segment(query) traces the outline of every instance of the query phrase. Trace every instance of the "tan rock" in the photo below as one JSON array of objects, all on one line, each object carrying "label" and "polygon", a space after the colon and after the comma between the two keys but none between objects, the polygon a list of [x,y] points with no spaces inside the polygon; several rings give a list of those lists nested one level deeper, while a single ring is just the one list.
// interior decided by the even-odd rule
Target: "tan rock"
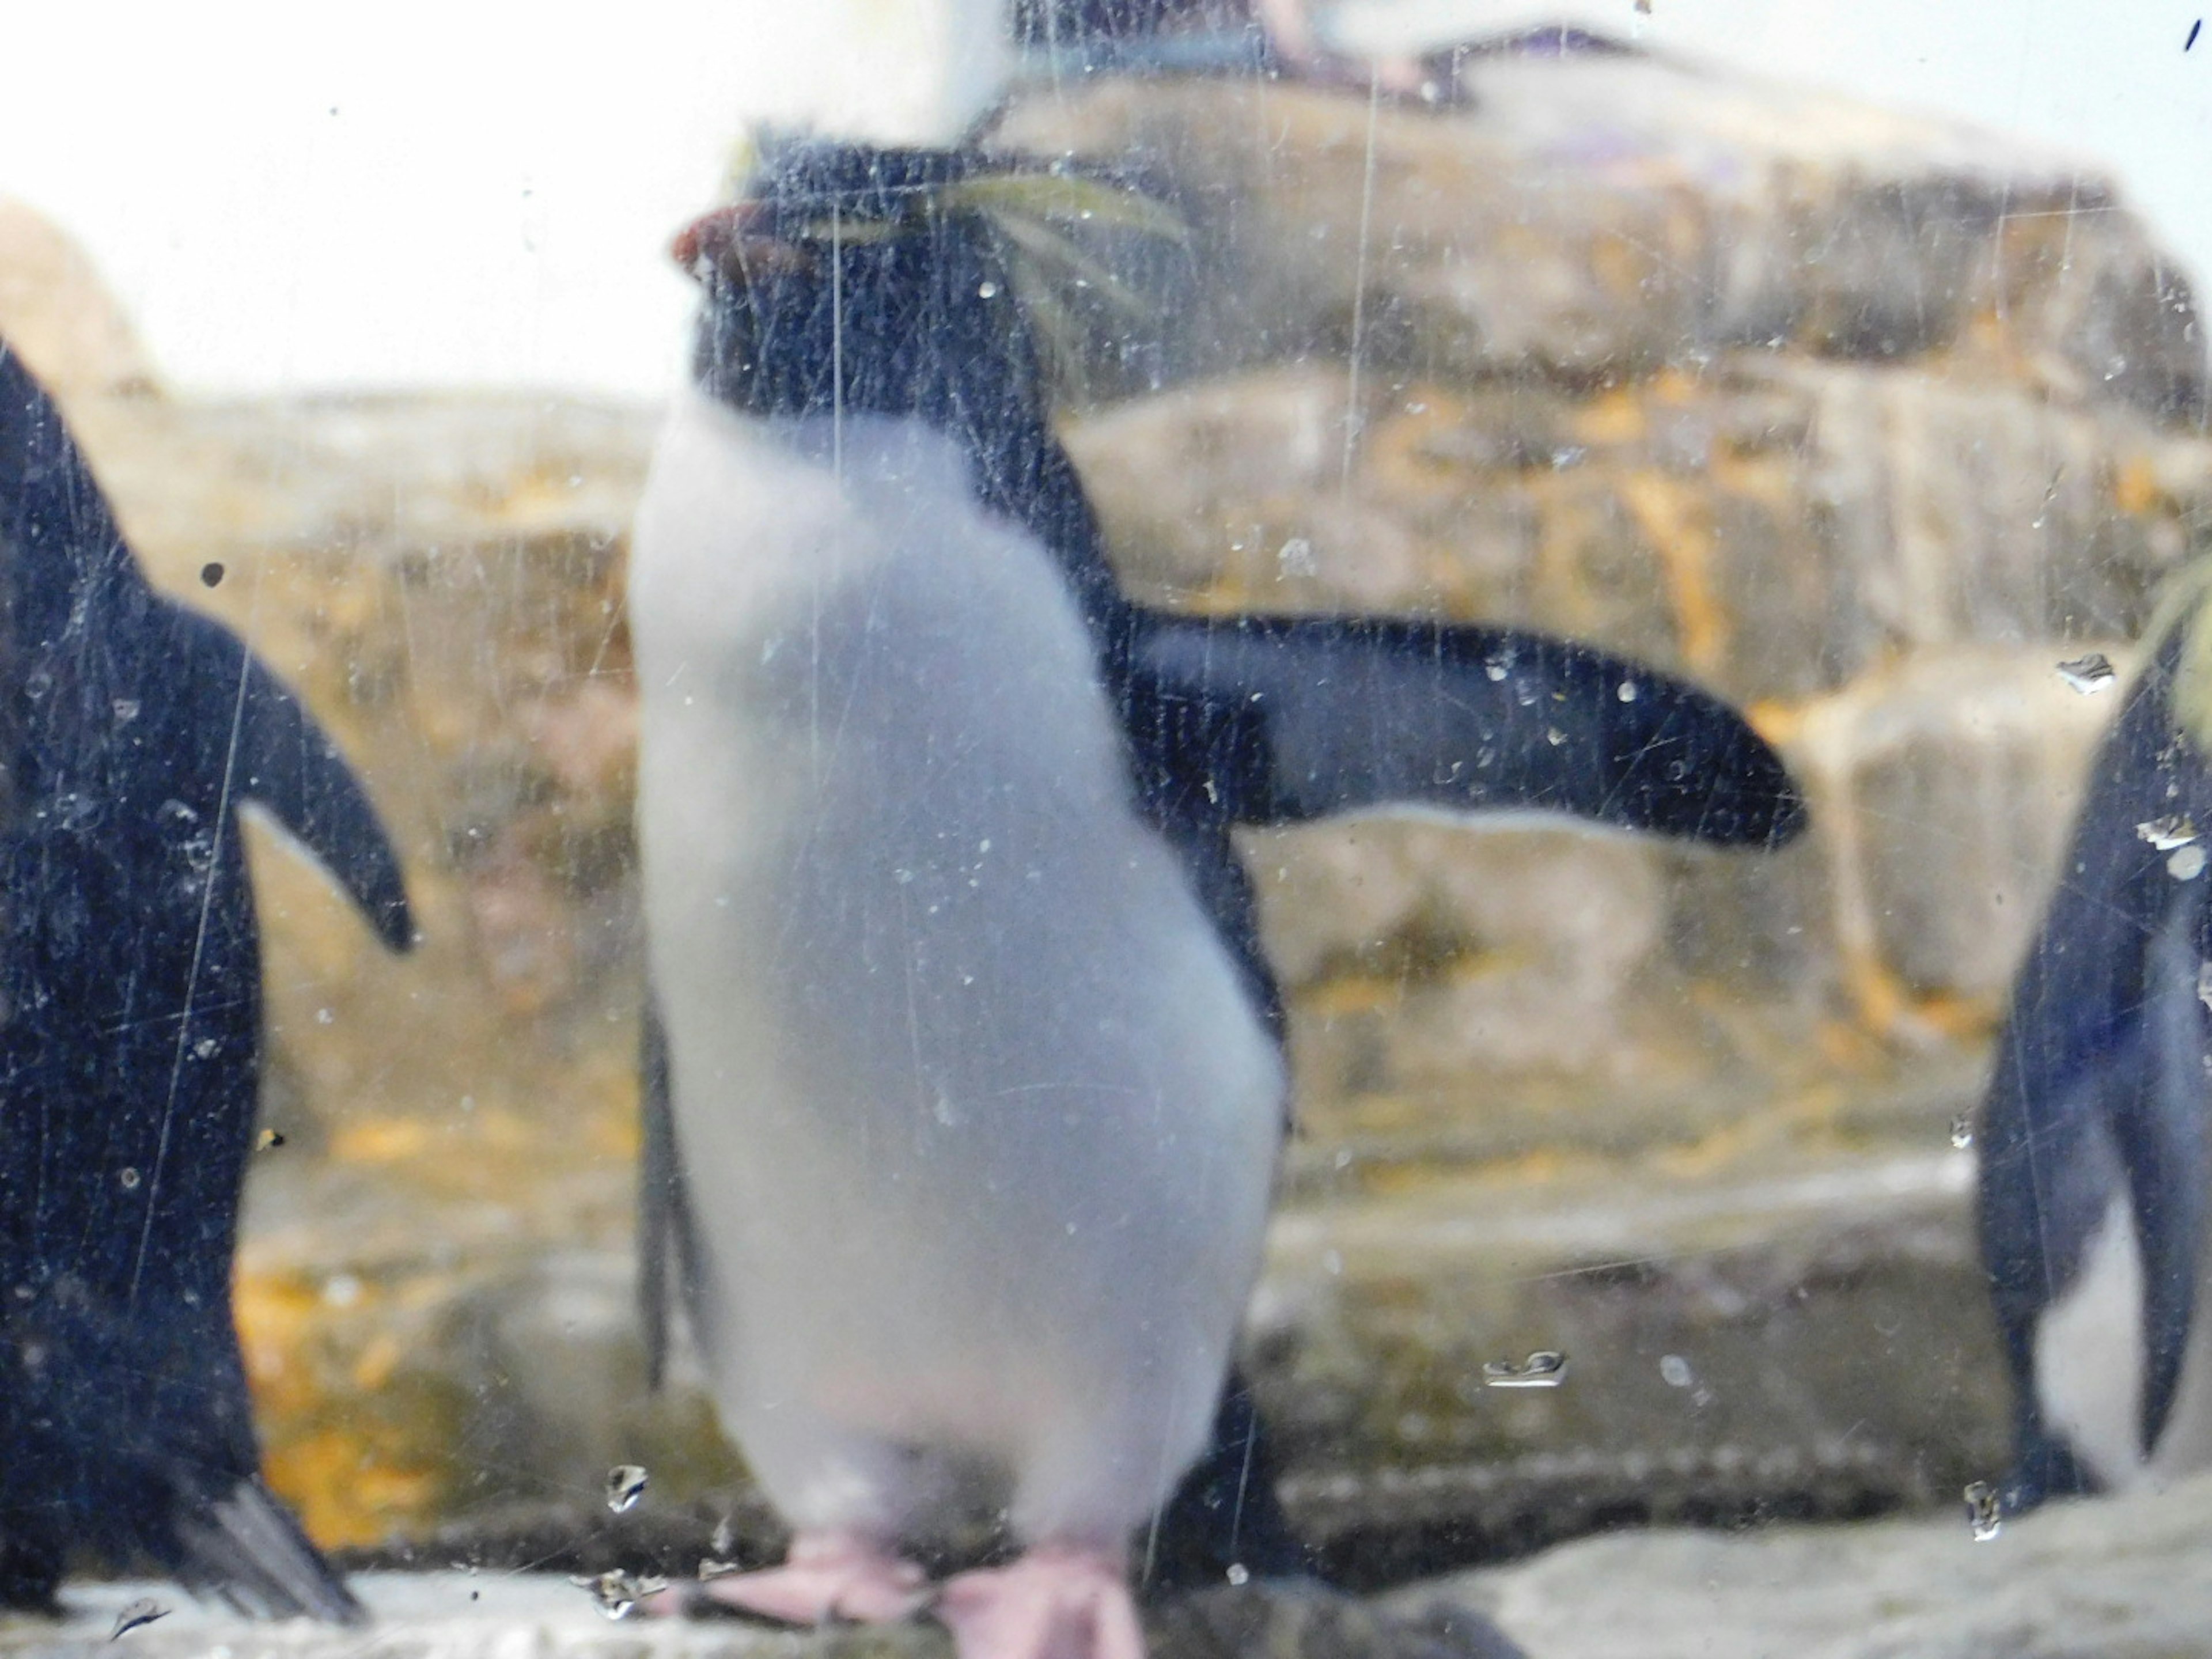
[{"label": "tan rock", "polygon": [[1514,622],[1599,641],[1701,679],[1741,700],[1796,700],[1833,690],[1901,651],[1961,641],[2122,636],[2142,623],[2153,589],[2212,523],[2212,443],[2156,428],[2124,406],[2058,399],[2039,385],[1954,380],[1917,367],[1830,363],[1748,353],[1610,389],[1519,384],[1462,388],[1426,380],[1368,389],[1354,422],[1344,371],[1322,363],[1257,371],[1117,405],[1069,424],[1068,443],[1091,484],[1125,580],[1157,601],[1204,610],[1383,610]]},{"label": "tan rock", "polygon": [[1492,1619],[1533,1652],[1562,1659],[1680,1659],[1715,1654],[1796,1654],[1833,1659],[1975,1659],[1997,1652],[2020,1659],[2159,1659],[2202,1651],[2212,1598],[2212,1486],[2202,1479],[2151,1494],[2055,1505],[1977,1544],[1955,1500],[1929,1516],[1851,1528],[1782,1527],[1735,1534],[1686,1530],[1589,1540],[1522,1565],[1412,1589],[1392,1600],[1399,1612],[1447,1619],[1449,1607]]},{"label": "tan rock", "polygon": [[2202,404],[2205,374],[2187,287],[2093,165],[1999,135],[1644,54],[1503,55],[1468,60],[1469,105],[1445,112],[1385,106],[1281,82],[1110,82],[1030,97],[1009,112],[994,140],[1013,150],[1102,157],[1146,169],[1187,212],[1203,280],[1164,303],[1166,343],[1141,361],[1171,378],[1359,347],[1369,368],[1479,380],[1499,374],[1611,381],[1745,346],[1787,346],[1825,356],[1894,359],[1941,349],[2042,365],[2161,419],[2186,416]]},{"label": "tan rock", "polygon": [[1960,1032],[1916,1023],[1897,996],[1964,1002],[1989,1026],[2041,914],[2072,824],[2089,755],[2119,702],[2116,693],[2084,697],[2056,672],[2057,652],[2048,646],[1925,651],[1808,711],[1789,753],[1808,788],[1825,854],[1834,932],[1845,976],[1870,1018],[1926,1038]]},{"label": "tan rock", "polygon": [[67,408],[91,397],[150,394],[158,384],[150,362],[134,330],[82,252],[55,225],[24,202],[0,195],[0,337],[20,353],[35,374]]}]

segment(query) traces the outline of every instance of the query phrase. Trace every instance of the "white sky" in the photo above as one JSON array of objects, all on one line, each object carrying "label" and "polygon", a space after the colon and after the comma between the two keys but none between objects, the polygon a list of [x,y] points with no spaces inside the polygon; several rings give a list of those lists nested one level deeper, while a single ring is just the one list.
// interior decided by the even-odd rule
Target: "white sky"
[{"label": "white sky", "polygon": [[[750,117],[908,107],[927,97],[939,56],[931,34],[946,0],[643,0],[575,10],[474,0],[380,0],[372,5],[263,0],[4,0],[0,189],[40,208],[80,240],[126,304],[169,381],[191,392],[355,386],[532,385],[655,396],[676,373],[690,295],[661,252],[672,231],[712,198],[740,122]],[[1626,0],[1570,0],[1550,9],[1707,57],[2020,131],[2104,160],[2196,272],[2212,268],[2212,28],[2185,55],[2184,40],[2212,0],[1656,0],[1644,18]],[[1531,9],[1526,0],[1366,0],[1472,13]]]}]

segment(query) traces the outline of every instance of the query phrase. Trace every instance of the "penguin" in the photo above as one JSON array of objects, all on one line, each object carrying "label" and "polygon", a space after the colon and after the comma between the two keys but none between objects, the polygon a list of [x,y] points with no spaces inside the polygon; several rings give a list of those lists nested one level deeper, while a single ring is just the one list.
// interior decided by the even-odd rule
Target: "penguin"
[{"label": "penguin", "polygon": [[1457,46],[1415,56],[1339,51],[1315,25],[1310,0],[905,0],[936,26],[926,33],[934,57],[930,94],[918,107],[878,106],[859,116],[875,142],[915,144],[980,144],[1007,109],[1011,89],[1027,81],[1061,87],[1099,75],[1185,75],[1262,76],[1340,88],[1378,98],[1437,104],[1463,102],[1455,72]]},{"label": "penguin", "polygon": [[2013,1391],[2014,1467],[1998,1494],[2006,1512],[2022,1513],[2050,1498],[2153,1486],[2212,1464],[2212,1329],[2205,1323],[2207,1202],[2212,1190],[2207,1116],[2212,1103],[2212,879],[2204,871],[2212,823],[2212,565],[2179,577],[2144,637],[2144,665],[2096,753],[2057,890],[2016,977],[1977,1132],[1978,1237]]},{"label": "penguin", "polygon": [[0,343],[0,1606],[50,1611],[71,1553],[88,1549],[119,1566],[145,1559],[245,1614],[357,1622],[362,1607],[262,1479],[229,1288],[241,1186],[254,1135],[262,1037],[258,936],[238,817],[241,805],[258,804],[336,878],[390,949],[406,950],[413,935],[399,866],[362,787],[297,698],[222,625],[161,597],[149,584],[52,398]]},{"label": "penguin", "polygon": [[1048,72],[1073,67],[1084,73],[1111,70],[1270,75],[1401,95],[1424,94],[1431,100],[1441,95],[1439,81],[1414,59],[1392,57],[1361,58],[1336,52],[1324,42],[1311,15],[1311,0],[1008,0],[1005,21],[1016,50],[1036,58]]},{"label": "penguin", "polygon": [[[935,1613],[968,1659],[1139,1658],[1130,1545],[1194,1463],[1233,1413],[1222,1387],[1261,1250],[1287,1105],[1281,1006],[1231,830],[1395,806],[1459,813],[1521,809],[1743,848],[1775,847],[1803,826],[1802,801],[1775,753],[1717,698],[1598,650],[1504,629],[1358,617],[1182,617],[1137,606],[1117,588],[1079,477],[1050,426],[1045,369],[1028,324],[1006,214],[1141,222],[1148,209],[1065,173],[1023,173],[969,153],[789,139],[765,147],[745,200],[708,214],[678,237],[675,255],[704,289],[690,384],[672,405],[635,521],[629,605],[642,700],[638,811],[649,975],[665,1043],[666,1121],[647,1126],[647,1290],[684,1303],[726,1428],[795,1535],[783,1566],[710,1580],[691,1594],[792,1622]],[[953,1516],[1001,1519],[1018,1553],[930,1586],[915,1559]]]}]

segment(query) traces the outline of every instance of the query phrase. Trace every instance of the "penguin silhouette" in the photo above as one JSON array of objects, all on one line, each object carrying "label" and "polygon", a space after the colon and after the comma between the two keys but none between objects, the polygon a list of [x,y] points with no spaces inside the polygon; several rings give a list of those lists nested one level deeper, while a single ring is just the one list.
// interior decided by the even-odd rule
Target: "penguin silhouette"
[{"label": "penguin silhouette", "polygon": [[241,1186],[254,1135],[262,1036],[258,934],[238,823],[240,806],[258,803],[338,880],[390,948],[405,950],[412,935],[400,870],[371,804],[336,749],[296,698],[225,627],[159,596],[147,582],[57,407],[15,354],[0,349],[0,1606],[49,1607],[71,1551],[87,1548],[121,1565],[142,1557],[243,1613],[354,1622],[362,1608],[260,1478],[247,1387],[231,1310],[230,1276]]},{"label": "penguin silhouette", "polygon": [[2001,1497],[2015,1513],[2052,1496],[2133,1488],[2212,1465],[2212,1334],[2203,1316],[2212,1143],[2207,1143],[2212,1050],[2212,877],[2205,874],[2212,789],[2212,568],[2200,565],[2176,580],[2143,639],[2143,665],[2092,763],[2086,795],[2047,914],[2018,974],[1978,1133],[1979,1237],[2011,1377],[2016,1464]]},{"label": "penguin silhouette", "polygon": [[[1022,174],[969,154],[793,141],[769,147],[744,201],[702,218],[675,249],[705,290],[694,368],[659,447],[635,530],[629,606],[643,700],[639,809],[650,972],[665,1042],[666,1092],[649,1088],[644,1243],[648,1299],[684,1298],[724,1423],[796,1536],[785,1566],[703,1585],[714,1599],[785,1620],[895,1618],[928,1603],[969,1659],[1142,1653],[1127,1575],[1129,1541],[1238,1412],[1222,1398],[1231,1342],[1256,1270],[1286,1106],[1281,1012],[1231,830],[1371,809],[1544,812],[1732,846],[1772,847],[1802,824],[1802,801],[1770,747],[1711,695],[1595,650],[1509,629],[1365,617],[1182,617],[1134,605],[1116,587],[1083,487],[1048,423],[1044,371],[1018,292],[1036,216],[1145,221],[1151,205],[1063,173]],[[928,1589],[911,1551],[967,1510],[1003,1517],[1018,1556]]]}]

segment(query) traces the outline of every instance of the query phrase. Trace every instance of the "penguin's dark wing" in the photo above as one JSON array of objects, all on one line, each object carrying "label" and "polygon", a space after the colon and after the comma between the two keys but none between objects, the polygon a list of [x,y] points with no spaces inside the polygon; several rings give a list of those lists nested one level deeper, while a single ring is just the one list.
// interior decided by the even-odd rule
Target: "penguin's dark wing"
[{"label": "penguin's dark wing", "polygon": [[1279,1497],[1279,1462],[1241,1367],[1233,1367],[1223,1389],[1207,1450],[1186,1474],[1157,1517],[1146,1547],[1145,1591],[1156,1598],[1239,1580],[1239,1571],[1261,1579],[1292,1579],[1314,1571],[1312,1557],[1296,1535]]},{"label": "penguin's dark wing", "polygon": [[641,1129],[638,1203],[638,1300],[648,1389],[658,1389],[665,1380],[670,1344],[671,1316],[678,1294],[689,1300],[696,1285],[694,1245],[674,1124],[667,1043],[656,1002],[648,990],[641,1017],[640,1051],[640,1103]]},{"label": "penguin's dark wing", "polygon": [[1139,611],[1131,619],[1123,696],[1140,788],[1165,816],[1279,823],[1397,804],[1467,811],[1516,809],[1568,815],[1620,827],[1726,845],[1778,846],[1803,829],[1806,808],[1778,757],[1736,712],[1707,692],[1594,648],[1508,629],[1380,618],[1183,618]]},{"label": "penguin's dark wing", "polygon": [[2148,1458],[2166,1427],[2179,1388],[2196,1304],[2198,1272],[2206,1232],[2207,1180],[2212,1177],[2207,1140],[2208,1081],[2203,1065],[2211,1033],[2201,994],[2207,915],[2204,877],[2181,883],[2161,870],[2159,879],[2185,890],[2172,896],[2166,922],[2147,941],[2144,954],[2142,1042],[2147,1057],[2145,1086],[2116,1100],[2115,1136],[2127,1172],[2144,1273],[2145,1362],[2142,1413],[2142,1454]]},{"label": "penguin's dark wing", "polygon": [[[411,948],[414,932],[400,865],[374,805],[343,756],[297,696],[220,623],[165,601],[179,680],[210,688],[209,699],[229,698],[228,729],[235,745],[226,767],[235,798],[258,803],[331,873],[363,912],[386,945],[397,951]],[[220,720],[222,708],[208,710]]]}]

